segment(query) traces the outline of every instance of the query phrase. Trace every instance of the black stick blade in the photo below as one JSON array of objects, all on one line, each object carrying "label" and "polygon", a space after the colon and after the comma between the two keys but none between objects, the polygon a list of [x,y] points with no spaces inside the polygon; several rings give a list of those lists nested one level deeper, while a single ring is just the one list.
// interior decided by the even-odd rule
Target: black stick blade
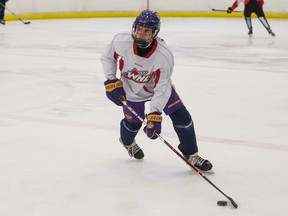
[{"label": "black stick blade", "polygon": [[229,199],[234,207],[237,208],[238,208],[238,206],[235,201],[231,198],[229,196]]}]

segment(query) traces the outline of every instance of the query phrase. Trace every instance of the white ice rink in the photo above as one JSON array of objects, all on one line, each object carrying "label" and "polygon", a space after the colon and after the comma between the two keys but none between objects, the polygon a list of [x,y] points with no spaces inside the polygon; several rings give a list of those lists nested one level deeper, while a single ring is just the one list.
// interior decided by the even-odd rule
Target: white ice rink
[{"label": "white ice rink", "polygon": [[[204,179],[188,166],[160,140],[150,141],[142,131],[138,134],[137,141],[145,153],[144,161],[132,160],[118,141],[119,133],[119,122],[123,118],[121,108],[114,105],[106,98],[103,84],[105,80],[99,60],[104,48],[111,40],[114,34],[120,31],[130,31],[134,18],[113,19],[32,20],[31,25],[23,25],[20,21],[7,22],[6,26],[0,26],[0,216],[182,216],[186,215],[209,216],[288,216],[288,104],[288,20],[268,19],[277,38],[272,38],[257,19],[253,18],[254,38],[248,38],[246,25],[244,19],[174,18],[163,18],[160,35],[175,53],[175,68],[173,78],[177,90],[193,117],[201,156],[208,158],[214,165],[214,175],[205,175],[240,206],[235,210],[229,201],[227,208],[217,206],[217,200],[228,200]],[[169,118],[164,115],[162,136],[177,149],[178,142]]]}]

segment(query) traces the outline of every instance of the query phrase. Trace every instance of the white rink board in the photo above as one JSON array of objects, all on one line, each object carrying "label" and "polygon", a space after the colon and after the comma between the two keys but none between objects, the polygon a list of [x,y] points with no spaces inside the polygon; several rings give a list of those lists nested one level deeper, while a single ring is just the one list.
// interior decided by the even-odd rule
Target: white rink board
[{"label": "white rink board", "polygon": [[[91,0],[51,0],[47,1],[41,0],[11,0],[7,2],[7,6],[11,9],[16,13],[50,13],[73,12],[77,12],[118,11],[130,12],[137,11],[141,11],[145,9],[149,6],[150,10],[163,11],[210,11],[214,8],[226,9],[233,4],[233,0],[161,0]],[[288,0],[266,0],[264,6],[265,12],[276,13],[288,13]],[[243,4],[239,5],[239,9],[243,9]]]}]

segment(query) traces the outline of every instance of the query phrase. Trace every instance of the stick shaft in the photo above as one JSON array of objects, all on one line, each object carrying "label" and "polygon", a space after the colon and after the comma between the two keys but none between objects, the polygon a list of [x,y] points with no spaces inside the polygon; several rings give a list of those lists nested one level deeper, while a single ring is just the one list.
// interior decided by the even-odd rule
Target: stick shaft
[{"label": "stick shaft", "polygon": [[28,21],[26,22],[19,17],[13,12],[8,8],[0,2],[0,5],[7,10],[19,20],[23,23],[26,24],[30,24],[30,21]]},{"label": "stick shaft", "polygon": [[[227,12],[227,10],[220,9],[216,9],[212,8],[212,11],[217,12]],[[242,11],[232,11],[238,13],[244,12]]]},{"label": "stick shaft", "polygon": [[[230,197],[228,196],[221,190],[210,180],[200,171],[192,164],[181,154],[159,134],[156,134],[161,141],[167,146],[177,155],[184,161],[194,170],[201,176],[211,185],[222,194],[229,200],[230,200],[232,204],[236,209],[238,206],[234,200]],[[128,105],[126,100],[125,97],[119,97],[120,100],[126,108],[130,111],[146,126],[147,124],[145,120],[141,117],[138,114],[138,113],[129,106]]]}]

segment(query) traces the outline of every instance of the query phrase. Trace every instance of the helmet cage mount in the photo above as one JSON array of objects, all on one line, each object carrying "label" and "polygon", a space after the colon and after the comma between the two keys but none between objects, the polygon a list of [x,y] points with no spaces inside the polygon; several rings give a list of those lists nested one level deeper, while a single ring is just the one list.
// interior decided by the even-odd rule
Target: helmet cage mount
[{"label": "helmet cage mount", "polygon": [[[149,47],[158,34],[160,30],[160,18],[157,12],[149,11],[150,10],[145,10],[141,12],[139,16],[137,16],[133,24],[132,29],[132,36],[134,40],[134,41],[139,48],[145,48]],[[137,26],[141,26],[152,29],[152,36],[150,40],[145,40],[137,38],[136,34],[137,30]]]}]

